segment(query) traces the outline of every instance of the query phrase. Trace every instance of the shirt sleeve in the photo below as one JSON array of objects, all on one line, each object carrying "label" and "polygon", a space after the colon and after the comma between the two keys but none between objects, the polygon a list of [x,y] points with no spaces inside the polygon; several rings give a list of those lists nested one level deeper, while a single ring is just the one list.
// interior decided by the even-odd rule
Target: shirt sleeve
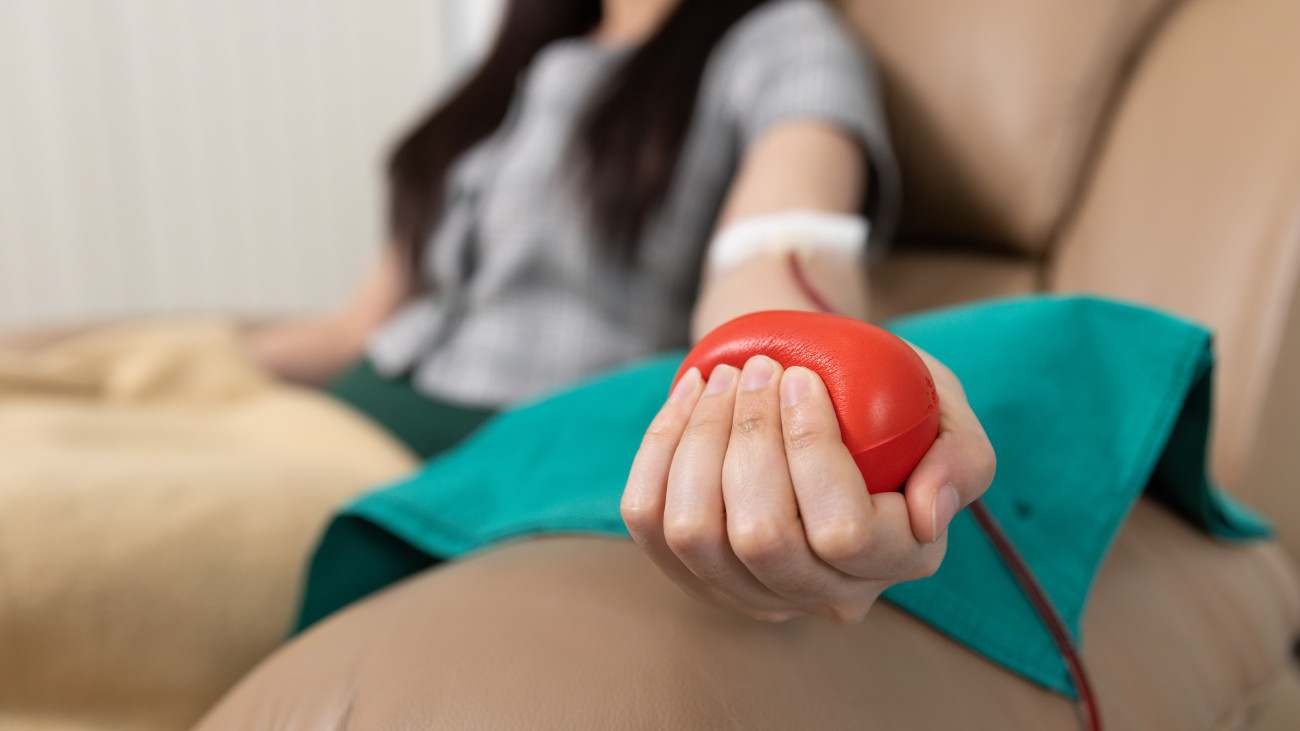
[{"label": "shirt sleeve", "polygon": [[877,74],[865,47],[830,4],[817,0],[778,0],[755,11],[738,23],[728,43],[728,103],[742,151],[771,127],[785,121],[812,120],[828,122],[843,128],[863,145],[871,166],[864,212],[871,221],[872,253],[880,253],[894,231],[901,185],[889,137]]}]

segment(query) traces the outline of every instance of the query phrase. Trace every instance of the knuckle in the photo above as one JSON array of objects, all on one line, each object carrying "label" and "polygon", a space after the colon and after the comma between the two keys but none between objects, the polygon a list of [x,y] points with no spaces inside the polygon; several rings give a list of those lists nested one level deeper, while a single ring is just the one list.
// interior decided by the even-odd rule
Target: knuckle
[{"label": "knuckle", "polygon": [[997,465],[997,460],[995,452],[989,443],[985,440],[976,461],[981,477],[982,475],[981,487],[986,489],[991,483],[996,473]]},{"label": "knuckle", "polygon": [[977,497],[987,490],[993,481],[997,465],[996,455],[987,440],[982,439],[959,450],[961,462],[961,473],[965,478],[958,482],[966,487],[962,491],[964,503]]},{"label": "knuckle", "polygon": [[679,431],[662,418],[656,418],[647,429],[643,438],[643,446],[653,447],[674,444],[677,440]]},{"label": "knuckle", "polygon": [[788,557],[794,547],[791,532],[774,519],[765,516],[746,519],[729,532],[730,543],[737,556],[747,563],[764,565],[778,562]]},{"label": "knuckle", "polygon": [[825,435],[824,430],[813,424],[806,418],[795,418],[790,420],[784,429],[785,444],[788,451],[797,452],[806,451],[815,447],[823,441]]},{"label": "knuckle", "polygon": [[714,540],[714,530],[707,522],[697,517],[689,515],[665,517],[664,530],[665,543],[676,553],[694,554],[709,546]]},{"label": "knuckle", "polygon": [[624,501],[620,507],[621,517],[632,534],[646,534],[655,530],[661,518],[659,512],[652,507],[643,503]]},{"label": "knuckle", "polygon": [[833,564],[851,561],[871,553],[876,538],[867,521],[853,518],[838,518],[821,525],[811,526],[808,530],[808,541],[814,552],[823,559]]},{"label": "knuckle", "polygon": [[768,428],[771,422],[767,415],[761,409],[749,407],[737,409],[732,426],[733,431],[742,436],[747,436],[759,433]]},{"label": "knuckle", "polygon": [[683,439],[696,439],[709,436],[725,430],[729,427],[729,422],[713,416],[704,416],[696,415],[685,427],[683,433]]}]

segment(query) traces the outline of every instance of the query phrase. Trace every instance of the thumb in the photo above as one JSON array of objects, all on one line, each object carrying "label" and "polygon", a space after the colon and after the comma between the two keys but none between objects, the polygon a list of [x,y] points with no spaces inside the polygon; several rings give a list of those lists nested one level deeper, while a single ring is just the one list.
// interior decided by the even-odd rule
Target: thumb
[{"label": "thumb", "polygon": [[971,409],[954,375],[941,365],[928,364],[935,378],[940,404],[940,420],[938,437],[910,475],[903,488],[914,538],[923,543],[932,543],[943,537],[951,521],[959,511],[980,497],[990,487],[996,468],[996,457],[983,428]]}]

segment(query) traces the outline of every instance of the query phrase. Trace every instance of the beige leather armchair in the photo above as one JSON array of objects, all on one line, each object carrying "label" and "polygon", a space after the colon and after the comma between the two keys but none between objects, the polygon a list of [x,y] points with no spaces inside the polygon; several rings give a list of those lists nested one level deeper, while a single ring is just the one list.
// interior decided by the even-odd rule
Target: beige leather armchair
[{"label": "beige leather armchair", "polygon": [[[1300,622],[1300,589],[1292,559],[1300,550],[1300,314],[1300,2],[1283,0],[851,0],[845,13],[874,47],[885,79],[907,193],[900,248],[875,271],[875,316],[1012,292],[1088,290],[1163,306],[1211,325],[1219,340],[1213,468],[1229,489],[1267,513],[1279,525],[1280,541],[1230,547],[1202,536],[1148,500],[1138,506],[1101,571],[1084,622],[1084,647],[1108,729],[1300,728],[1300,690],[1292,649]],[[1075,728],[1073,706],[978,657],[885,603],[858,626],[843,629],[818,619],[769,625],[704,607],[671,586],[627,541],[565,537],[520,542],[415,577],[330,619],[274,654],[243,680],[199,725],[203,730],[264,728]]]}]

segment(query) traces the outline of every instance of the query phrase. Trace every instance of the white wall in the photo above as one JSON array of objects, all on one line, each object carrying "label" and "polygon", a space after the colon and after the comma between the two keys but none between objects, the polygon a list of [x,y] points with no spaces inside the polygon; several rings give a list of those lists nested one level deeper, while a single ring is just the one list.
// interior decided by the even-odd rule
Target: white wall
[{"label": "white wall", "polygon": [[322,307],[344,296],[382,240],[381,160],[391,140],[433,97],[455,57],[469,52],[490,23],[492,2],[436,0],[0,0],[0,329],[152,312],[215,311],[282,313]]},{"label": "white wall", "polygon": [[504,0],[444,0],[444,13],[448,55],[453,70],[461,67],[479,56],[489,42],[499,20],[504,7]]}]

